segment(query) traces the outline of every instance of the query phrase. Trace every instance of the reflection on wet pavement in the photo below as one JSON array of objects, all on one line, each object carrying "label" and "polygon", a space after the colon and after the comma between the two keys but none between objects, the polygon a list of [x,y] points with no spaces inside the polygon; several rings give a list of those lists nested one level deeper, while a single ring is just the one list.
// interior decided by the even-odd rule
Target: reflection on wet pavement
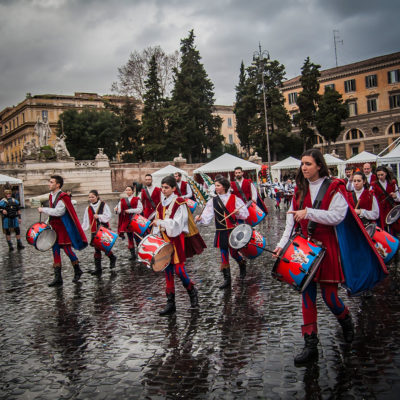
[{"label": "reflection on wet pavement", "polygon": [[[111,274],[106,260],[103,276],[99,279],[85,272],[78,284],[72,284],[73,270],[64,254],[63,259],[64,287],[54,289],[46,286],[52,279],[52,257],[50,251],[42,253],[27,244],[25,250],[9,253],[5,238],[1,237],[0,250],[0,398],[42,399],[171,398],[193,399],[198,398],[226,399],[237,398],[307,398],[386,399],[395,398],[400,389],[400,353],[399,349],[400,315],[398,259],[391,267],[390,276],[374,290],[374,296],[368,299],[347,298],[345,291],[340,292],[353,312],[356,328],[355,340],[351,346],[344,343],[339,326],[319,298],[319,360],[306,367],[296,368],[293,363],[294,354],[304,345],[299,331],[302,322],[300,296],[288,286],[270,278],[274,259],[266,253],[251,261],[245,282],[240,282],[237,265],[232,265],[233,281],[232,290],[220,291],[219,253],[212,247],[213,228],[202,227],[201,231],[209,248],[201,255],[189,261],[187,267],[189,274],[198,283],[200,310],[191,310],[186,290],[176,280],[177,314],[162,318],[158,314],[165,304],[164,277],[130,261],[126,242],[119,239],[113,249],[118,258],[116,272]],[[273,248],[283,228],[285,211],[276,212],[272,204],[269,217],[257,228],[267,239],[269,248]],[[93,268],[93,250],[89,248],[79,253],[82,268],[86,271]],[[36,210],[24,210],[23,230],[38,220]],[[78,214],[82,216],[85,205],[78,205]],[[111,227],[116,229],[115,219]]]}]

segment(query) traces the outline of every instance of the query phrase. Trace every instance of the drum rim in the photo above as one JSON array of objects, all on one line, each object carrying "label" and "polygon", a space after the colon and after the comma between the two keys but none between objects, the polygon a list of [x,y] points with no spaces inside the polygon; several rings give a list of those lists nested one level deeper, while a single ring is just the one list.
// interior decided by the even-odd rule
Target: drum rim
[{"label": "drum rim", "polygon": [[161,272],[165,270],[170,263],[169,261],[162,269],[158,270],[154,270],[155,259],[155,255],[156,255],[165,247],[169,245],[171,247],[172,247],[171,257],[170,261],[171,261],[173,252],[173,246],[171,242],[167,242],[166,240],[166,243],[164,243],[160,246],[152,257],[151,264],[151,268],[152,268],[154,272]]},{"label": "drum rim", "polygon": [[[400,205],[396,205],[390,210],[385,219],[386,224],[390,225],[396,222],[400,219]],[[399,213],[399,214],[398,218],[397,218],[391,222],[388,221],[389,215],[393,212]]]},{"label": "drum rim", "polygon": [[[54,245],[57,241],[57,233],[51,226],[47,224],[48,226],[42,230],[36,238],[35,240],[34,247],[39,251],[44,252],[50,250]],[[41,249],[37,247],[37,240],[42,232],[46,231],[49,230],[54,233],[55,239],[53,244],[50,248],[46,249]]]},{"label": "drum rim", "polygon": [[[246,223],[244,224],[240,224],[235,227],[230,233],[228,241],[229,242],[229,246],[236,250],[238,250],[242,249],[248,245],[253,235],[253,230],[251,225]],[[232,234],[233,234],[235,230],[240,230],[237,228],[241,228],[244,226],[249,227],[251,232],[250,238],[249,239],[246,244],[245,244],[241,247],[236,247],[232,246],[231,242]]]},{"label": "drum rim", "polygon": [[[372,237],[373,237],[375,233],[377,228],[377,224],[373,222],[370,223],[365,226],[365,230],[366,230],[370,238],[372,239]],[[373,227],[373,231],[372,235],[370,235],[367,229],[370,225],[371,226]]]}]

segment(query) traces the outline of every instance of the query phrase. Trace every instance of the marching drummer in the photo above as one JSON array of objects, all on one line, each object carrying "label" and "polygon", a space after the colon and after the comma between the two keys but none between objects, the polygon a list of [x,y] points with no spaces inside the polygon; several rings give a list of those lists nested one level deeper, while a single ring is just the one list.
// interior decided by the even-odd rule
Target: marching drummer
[{"label": "marching drummer", "polygon": [[205,209],[201,215],[196,216],[195,221],[207,225],[211,222],[214,217],[216,229],[214,240],[214,247],[220,248],[221,258],[221,264],[220,269],[223,275],[224,281],[219,287],[221,289],[229,288],[231,285],[231,276],[229,260],[229,253],[237,262],[240,269],[240,278],[244,279],[246,275],[246,260],[239,254],[237,249],[234,249],[229,246],[229,236],[237,224],[237,219],[245,220],[249,215],[248,209],[243,201],[237,196],[230,192],[230,183],[224,176],[217,176],[215,180],[215,186],[216,196],[208,200]]},{"label": "marching drummer", "polygon": [[252,179],[244,179],[244,173],[242,167],[235,167],[234,174],[235,180],[230,183],[234,195],[238,197],[244,202],[247,202],[248,200],[252,200],[257,203],[257,191],[251,180]]},{"label": "marching drummer", "polygon": [[138,246],[141,239],[134,235],[132,231],[129,227],[129,225],[134,214],[141,214],[143,210],[143,207],[139,197],[134,196],[134,186],[128,185],[125,190],[127,198],[122,198],[114,209],[114,210],[119,215],[118,224],[118,233],[123,239],[126,232],[128,239],[128,247],[132,256],[128,260],[135,261],[137,257],[135,250],[135,241]]},{"label": "marching drummer", "polygon": [[[307,229],[309,221],[317,222],[312,238],[321,242],[326,248],[326,253],[315,275],[314,280],[304,290],[302,294],[302,305],[303,321],[302,332],[305,342],[304,350],[295,357],[295,364],[305,363],[318,356],[317,317],[317,307],[316,303],[317,289],[316,281],[320,284],[322,297],[332,313],[335,315],[342,327],[345,341],[349,343],[353,340],[354,330],[352,319],[348,308],[338,296],[338,284],[344,281],[344,276],[339,258],[339,248],[334,227],[344,220],[348,206],[345,198],[342,193],[345,189],[343,181],[339,180],[328,181],[324,183],[329,177],[329,171],[325,161],[320,151],[316,149],[310,149],[303,153],[301,160],[301,164],[296,177],[296,190],[287,217],[285,231],[274,251],[278,257],[281,253],[283,248],[289,240],[294,224],[298,223],[305,238],[309,236]],[[319,192],[322,185],[325,190],[320,209],[313,208],[314,201]]]},{"label": "marching drummer", "polygon": [[[109,206],[105,202],[100,200],[99,194],[97,190],[90,190],[88,198],[89,202],[89,206],[85,209],[83,222],[82,225],[82,229],[85,230],[90,229],[92,240],[100,226],[109,227],[109,222],[111,219],[111,212]],[[95,270],[89,271],[93,275],[101,276],[102,272],[101,260],[102,256],[101,251],[97,248],[95,248],[94,257]],[[110,261],[110,269],[114,268],[116,263],[116,257],[111,250],[105,253]]]},{"label": "marching drummer", "polygon": [[73,282],[78,282],[82,273],[79,264],[79,259],[71,248],[73,247],[78,250],[81,250],[87,246],[87,240],[73,206],[70,197],[67,193],[61,191],[64,182],[62,177],[58,175],[52,175],[49,181],[49,188],[51,192],[49,196],[49,203],[50,207],[38,207],[39,213],[44,213],[50,216],[49,223],[52,228],[57,234],[57,239],[52,248],[54,263],[54,279],[48,286],[61,286],[63,283],[61,271],[61,248],[63,248],[65,253],[69,258],[74,269],[74,275]]},{"label": "marching drummer", "polygon": [[158,205],[155,219],[152,224],[153,226],[153,234],[161,236],[165,240],[172,243],[174,250],[171,262],[165,269],[166,290],[167,302],[166,306],[158,315],[166,315],[176,312],[174,273],[180,278],[183,285],[186,289],[190,298],[191,308],[198,308],[198,296],[195,284],[188,275],[185,268],[185,264],[186,258],[196,254],[200,254],[206,246],[203,240],[199,234],[191,234],[188,221],[191,216],[189,212],[184,198],[176,196],[175,191],[177,183],[173,176],[165,176],[161,182],[161,188],[162,192],[161,201]]},{"label": "marching drummer", "polygon": [[146,174],[145,177],[144,187],[141,189],[141,193],[140,198],[143,205],[143,216],[148,219],[155,211],[157,206],[161,200],[161,189],[153,185],[152,174]]}]

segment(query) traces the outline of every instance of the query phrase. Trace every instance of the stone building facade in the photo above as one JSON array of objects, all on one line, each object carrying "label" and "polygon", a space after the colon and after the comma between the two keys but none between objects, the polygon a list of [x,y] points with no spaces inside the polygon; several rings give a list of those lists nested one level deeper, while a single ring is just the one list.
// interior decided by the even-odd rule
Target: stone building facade
[{"label": "stone building facade", "polygon": [[[348,104],[350,117],[344,122],[344,129],[335,143],[331,144],[331,148],[343,159],[347,159],[365,150],[375,154],[379,154],[396,139],[400,137],[400,52],[321,71],[320,84],[320,95],[324,92],[326,87],[332,87],[342,95],[344,101]],[[285,98],[285,105],[292,118],[298,111],[296,100],[298,95],[301,91],[300,76],[284,82],[282,91]],[[320,148],[324,153],[327,149],[327,144],[322,136],[316,132],[314,138],[314,147]]]}]

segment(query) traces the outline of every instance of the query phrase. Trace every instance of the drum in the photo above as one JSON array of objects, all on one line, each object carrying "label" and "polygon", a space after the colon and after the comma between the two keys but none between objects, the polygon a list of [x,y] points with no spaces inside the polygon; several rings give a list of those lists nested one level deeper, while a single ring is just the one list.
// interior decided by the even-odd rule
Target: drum
[{"label": "drum", "polygon": [[145,237],[140,243],[138,247],[138,260],[146,264],[148,268],[152,268],[155,272],[159,272],[164,270],[170,263],[173,251],[174,251],[172,244],[168,242],[157,236],[150,234]]},{"label": "drum", "polygon": [[246,224],[240,224],[235,228],[231,231],[229,238],[229,245],[233,248],[239,250],[242,255],[249,259],[253,259],[259,256],[263,251],[266,246],[266,240],[260,233],[255,230],[253,230],[251,226]]},{"label": "drum", "polygon": [[90,245],[96,248],[96,249],[104,251],[106,253],[110,252],[118,236],[118,234],[114,232],[103,226],[100,226],[98,230],[97,230],[90,243]]},{"label": "drum", "polygon": [[281,255],[275,263],[272,272],[272,276],[279,280],[287,283],[300,292],[304,291],[312,280],[325,254],[326,249],[315,244],[309,241],[301,235],[295,235],[286,245],[283,249]]},{"label": "drum", "polygon": [[145,235],[152,221],[139,214],[135,214],[129,223],[128,228],[131,231],[136,233],[141,236]]},{"label": "drum", "polygon": [[260,223],[265,217],[266,215],[264,211],[260,209],[254,201],[250,201],[246,204],[249,212],[249,216],[245,221],[245,222],[253,227]]},{"label": "drum", "polygon": [[385,264],[389,263],[397,252],[399,248],[399,240],[395,237],[380,228],[373,223],[372,223],[368,225],[367,224],[366,229],[368,233],[375,245],[376,250],[383,259]]},{"label": "drum", "polygon": [[187,205],[190,210],[192,214],[194,213],[198,204],[198,203],[190,199],[186,199],[186,201]]},{"label": "drum", "polygon": [[400,219],[400,205],[393,207],[387,215],[385,221],[387,225],[390,225],[396,222]]},{"label": "drum", "polygon": [[55,243],[57,239],[57,233],[53,230],[51,226],[43,222],[39,222],[29,226],[31,227],[27,230],[26,237],[27,242],[38,250],[41,251],[46,251],[52,248]]}]

